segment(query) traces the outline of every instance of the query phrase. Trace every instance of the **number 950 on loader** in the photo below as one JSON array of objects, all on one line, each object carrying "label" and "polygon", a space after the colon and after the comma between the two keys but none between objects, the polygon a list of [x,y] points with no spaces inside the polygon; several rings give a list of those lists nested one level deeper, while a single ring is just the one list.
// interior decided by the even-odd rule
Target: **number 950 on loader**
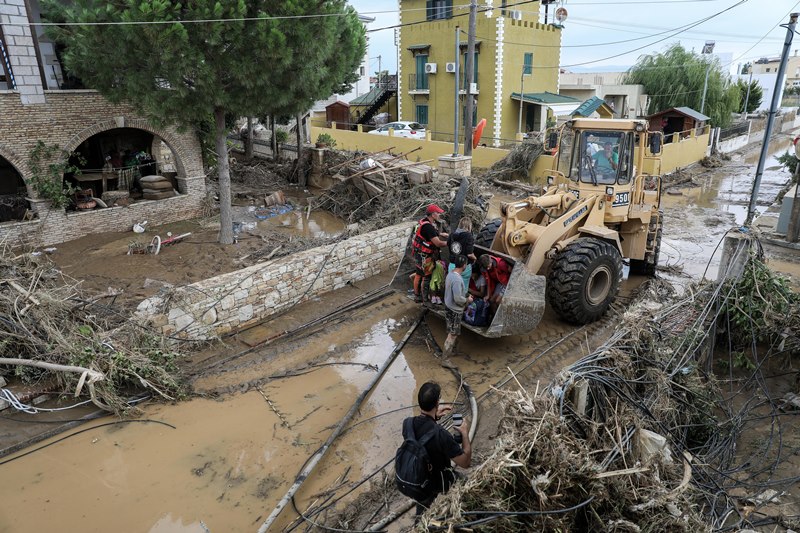
[{"label": "number 950 on loader", "polygon": [[[643,120],[605,119],[573,119],[547,135],[547,149],[556,151],[544,194],[505,204],[501,208],[502,217],[486,224],[476,238],[476,255],[487,253],[503,258],[513,266],[505,293],[490,325],[482,328],[462,325],[488,338],[528,333],[539,325],[546,303],[565,321],[576,324],[587,324],[603,316],[617,296],[622,278],[622,259],[629,258],[631,273],[651,275],[655,273],[661,241],[661,177],[642,173],[646,160],[659,170],[662,132],[647,132],[647,122]],[[392,285],[397,288],[404,269],[402,263]]]}]

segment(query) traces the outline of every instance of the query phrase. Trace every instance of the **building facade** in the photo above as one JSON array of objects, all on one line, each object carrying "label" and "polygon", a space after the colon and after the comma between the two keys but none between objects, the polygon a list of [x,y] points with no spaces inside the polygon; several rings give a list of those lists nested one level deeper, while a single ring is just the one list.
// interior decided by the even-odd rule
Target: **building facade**
[{"label": "building facade", "polygon": [[[500,146],[516,139],[518,133],[544,130],[553,116],[548,106],[527,98],[522,103],[519,94],[558,93],[561,28],[540,22],[540,1],[506,8],[507,0],[487,0],[479,3],[476,31],[474,86],[476,101],[475,122],[486,119],[482,142],[490,146]],[[456,105],[459,113],[459,132],[463,134],[466,93],[465,70],[470,0],[399,0],[400,12],[398,82],[399,119],[426,124],[434,139],[452,141],[455,129]],[[459,51],[456,58],[456,27],[459,27]],[[460,79],[456,80],[454,69],[457,61]],[[455,94],[457,82],[459,87],[458,105]]]},{"label": "building facade", "polygon": [[[97,92],[83,87],[80,81],[69,75],[61,66],[61,49],[43,33],[37,0],[4,0],[0,5],[0,163],[0,240],[10,244],[51,245],[94,233],[128,230],[134,223],[148,220],[153,225],[196,217],[202,212],[206,197],[205,176],[200,145],[196,134],[171,127],[155,127],[131,106],[111,104]],[[89,198],[96,196],[98,208],[78,210],[53,207],[50,202],[37,196],[37,191],[31,184],[33,155],[39,143],[67,154],[81,153],[79,160],[72,161],[82,172],[58,177],[58,181],[90,191]],[[147,155],[148,165],[136,165],[136,171],[167,174],[175,189],[156,194],[163,199],[147,200],[131,195],[128,186],[134,165],[124,169],[122,163],[113,172],[104,172],[106,163],[131,154]],[[99,208],[102,203],[113,207]]]},{"label": "building facade", "polygon": [[583,101],[593,97],[601,98],[613,110],[614,118],[634,118],[647,115],[647,96],[642,85],[623,84],[622,79],[626,73],[622,72],[584,72],[580,73],[562,72],[560,78],[559,94],[573,97]]}]

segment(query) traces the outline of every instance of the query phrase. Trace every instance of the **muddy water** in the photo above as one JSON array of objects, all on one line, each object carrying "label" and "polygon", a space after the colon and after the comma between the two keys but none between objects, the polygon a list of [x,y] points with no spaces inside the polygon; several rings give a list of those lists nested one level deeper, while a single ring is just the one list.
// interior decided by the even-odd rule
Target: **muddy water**
[{"label": "muddy water", "polygon": [[[733,160],[720,169],[712,169],[695,177],[695,182],[701,182],[700,186],[680,190],[678,195],[665,194],[662,198],[664,221],[663,238],[659,262],[661,266],[680,268],[689,278],[672,276],[673,281],[683,283],[689,279],[716,278],[721,254],[721,241],[728,230],[741,224],[745,221],[759,154],[758,149],[743,154],[734,155]],[[757,200],[757,211],[763,213],[774,201],[779,191],[790,179],[790,175],[775,158],[784,153],[791,144],[791,135],[782,135],[770,142],[770,156],[766,162]]]},{"label": "muddy water", "polygon": [[251,206],[233,206],[233,219],[243,224],[243,229],[252,233],[267,235],[276,231],[292,235],[314,238],[324,238],[339,235],[345,228],[345,224],[342,220],[326,211],[316,210],[309,211],[303,207],[297,207],[285,213],[279,214],[263,220],[256,218]]}]

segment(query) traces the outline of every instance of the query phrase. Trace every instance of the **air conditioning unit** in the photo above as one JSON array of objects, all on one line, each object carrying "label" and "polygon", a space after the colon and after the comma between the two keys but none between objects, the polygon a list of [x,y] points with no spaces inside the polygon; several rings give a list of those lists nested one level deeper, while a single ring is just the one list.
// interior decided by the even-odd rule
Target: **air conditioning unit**
[{"label": "air conditioning unit", "polygon": [[451,73],[455,73],[456,71],[456,66],[455,62],[447,62],[446,65],[446,72]]},{"label": "air conditioning unit", "polygon": [[522,20],[522,12],[518,10],[509,10],[509,18],[513,19],[514,20]]},{"label": "air conditioning unit", "polygon": [[425,73],[428,74],[435,74],[437,71],[437,64],[435,63],[426,63],[425,66]]}]

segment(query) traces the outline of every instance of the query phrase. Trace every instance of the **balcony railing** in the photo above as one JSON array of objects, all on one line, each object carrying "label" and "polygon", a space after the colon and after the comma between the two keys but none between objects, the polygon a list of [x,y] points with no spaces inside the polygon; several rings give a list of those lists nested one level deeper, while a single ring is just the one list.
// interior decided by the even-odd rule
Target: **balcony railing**
[{"label": "balcony railing", "polygon": [[421,91],[429,91],[429,85],[428,74],[422,73],[423,74],[418,74],[409,74],[409,80],[408,89],[410,92]]}]

